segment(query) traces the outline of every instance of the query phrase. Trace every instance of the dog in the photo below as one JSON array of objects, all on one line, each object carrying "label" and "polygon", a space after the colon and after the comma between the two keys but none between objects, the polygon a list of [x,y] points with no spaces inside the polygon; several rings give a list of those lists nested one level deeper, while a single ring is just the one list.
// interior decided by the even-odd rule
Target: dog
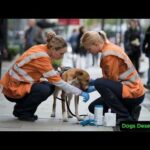
[{"label": "dog", "polygon": [[[90,77],[88,73],[84,70],[76,68],[62,68],[61,76],[63,80],[76,87],[84,91],[87,89],[88,89]],[[69,107],[70,105],[70,103],[73,96],[73,94],[67,94],[62,90],[60,88],[56,87],[54,92],[53,95],[54,100],[53,103],[52,112],[51,117],[55,117],[56,113],[56,100],[58,96],[60,90],[62,92],[61,95],[61,99],[65,101],[62,101],[62,113],[63,121],[66,122],[68,121],[68,118],[72,118],[72,115],[66,109],[66,102],[65,104],[66,98],[68,102]],[[79,96],[75,96],[74,98],[75,102],[75,114],[79,122],[80,121],[84,119],[82,118],[81,118],[78,112],[79,102]]]}]

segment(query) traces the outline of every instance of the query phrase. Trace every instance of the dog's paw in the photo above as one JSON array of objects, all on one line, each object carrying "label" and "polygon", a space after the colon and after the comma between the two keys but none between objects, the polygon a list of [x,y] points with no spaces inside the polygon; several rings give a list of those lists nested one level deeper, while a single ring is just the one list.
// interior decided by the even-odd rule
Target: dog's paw
[{"label": "dog's paw", "polygon": [[66,112],[65,112],[62,114],[63,122],[67,122],[68,120],[68,116]]},{"label": "dog's paw", "polygon": [[74,117],[70,114],[69,113],[68,118],[72,118]]},{"label": "dog's paw", "polygon": [[55,117],[55,113],[53,113],[52,112],[51,117]]},{"label": "dog's paw", "polygon": [[63,122],[68,122],[68,118],[63,118]]},{"label": "dog's paw", "polygon": [[79,121],[83,121],[84,119],[84,117],[77,117],[78,122]]}]

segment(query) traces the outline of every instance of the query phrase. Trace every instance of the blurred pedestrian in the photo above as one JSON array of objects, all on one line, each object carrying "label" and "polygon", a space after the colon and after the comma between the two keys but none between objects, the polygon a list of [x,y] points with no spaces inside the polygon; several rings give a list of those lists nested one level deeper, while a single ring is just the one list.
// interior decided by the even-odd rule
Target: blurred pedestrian
[{"label": "blurred pedestrian", "polygon": [[8,57],[8,53],[6,47],[6,27],[7,29],[6,24],[7,20],[5,19],[0,19],[0,79],[1,77],[2,61],[3,59]]},{"label": "blurred pedestrian", "polygon": [[82,27],[79,27],[79,33],[77,37],[77,46],[75,52],[77,55],[76,59],[77,67],[79,67],[83,69],[85,69],[88,62],[85,60],[85,58],[87,55],[87,51],[84,49],[86,48],[80,47],[80,40],[82,36],[86,30],[84,26],[80,26]]},{"label": "blurred pedestrian", "polygon": [[149,61],[148,75],[148,78],[146,86],[145,84],[144,86],[149,89],[150,89],[150,26],[149,26],[146,31],[143,43],[142,49],[146,56],[148,57]]},{"label": "blurred pedestrian", "polygon": [[86,48],[80,47],[80,40],[85,31],[86,31],[84,26],[80,26],[82,27],[79,27],[79,33],[77,39],[77,45],[76,52],[82,56],[86,56],[87,52],[85,49]]},{"label": "blurred pedestrian", "polygon": [[129,27],[125,33],[124,38],[124,43],[125,51],[131,60],[139,74],[139,62],[141,54],[141,29],[140,31],[137,21],[138,20],[132,19],[130,20],[129,21]]},{"label": "blurred pedestrian", "polygon": [[[44,44],[36,45],[30,48],[20,56],[6,74],[5,74],[0,82],[3,86],[3,90],[2,91],[4,95],[9,101],[17,103],[14,107],[13,115],[19,119],[20,120],[30,121],[34,121],[38,119],[38,117],[33,113],[35,113],[37,108],[40,104],[42,102],[46,100],[54,91],[56,86],[62,89],[67,93],[73,93],[71,94],[79,95],[83,97],[85,101],[89,99],[89,94],[85,92],[84,92],[77,88],[62,80],[60,76],[57,71],[55,71],[52,65],[52,60],[55,59],[61,59],[66,51],[67,51],[67,44],[65,40],[61,37],[57,35],[53,32],[49,32],[47,35],[47,44]],[[42,77],[47,79],[47,81],[41,81],[40,78],[43,78]]]},{"label": "blurred pedestrian", "polygon": [[78,34],[77,29],[73,29],[72,33],[68,41],[70,44],[72,49],[73,59],[73,67],[76,67],[76,56],[77,42]]},{"label": "blurred pedestrian", "polygon": [[77,47],[77,40],[78,34],[77,29],[73,29],[72,33],[68,41],[71,45],[73,53],[75,53],[75,51]]},{"label": "blurred pedestrian", "polygon": [[42,29],[37,26],[36,24],[36,20],[34,19],[28,19],[27,24],[28,22],[28,28],[25,32],[25,38],[24,36],[25,40],[25,45],[24,49],[25,51],[32,46],[37,44],[41,44],[45,43],[42,32]]},{"label": "blurred pedestrian", "polygon": [[94,109],[95,105],[103,105],[104,107],[104,113],[107,112],[108,108],[111,108],[112,112],[116,113],[117,115],[117,123],[120,123],[122,121],[133,121],[138,120],[141,108],[140,104],[143,102],[145,93],[144,89],[143,84],[136,70],[131,61],[122,48],[110,42],[107,38],[105,33],[103,32],[88,31],[83,34],[83,35],[81,39],[81,43],[85,48],[85,49],[89,51],[90,53],[95,54],[101,53],[101,60],[100,65],[102,69],[102,71],[103,77],[97,79],[90,82],[90,85],[93,85],[93,88],[88,89],[89,93],[90,92],[94,91],[94,87],[100,93],[101,97],[97,99],[89,105],[89,111],[94,114]]}]

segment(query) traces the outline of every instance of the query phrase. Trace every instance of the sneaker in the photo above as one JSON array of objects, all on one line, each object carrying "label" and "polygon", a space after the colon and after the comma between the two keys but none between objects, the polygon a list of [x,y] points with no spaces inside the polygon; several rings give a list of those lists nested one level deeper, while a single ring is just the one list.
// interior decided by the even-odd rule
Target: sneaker
[{"label": "sneaker", "polygon": [[139,105],[135,107],[132,111],[131,115],[134,121],[138,121],[140,115],[141,107],[140,105]]}]

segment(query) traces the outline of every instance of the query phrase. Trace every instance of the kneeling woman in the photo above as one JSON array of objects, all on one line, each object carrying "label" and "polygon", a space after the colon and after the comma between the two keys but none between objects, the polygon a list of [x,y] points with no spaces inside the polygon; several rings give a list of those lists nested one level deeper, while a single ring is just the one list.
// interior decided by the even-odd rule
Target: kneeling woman
[{"label": "kneeling woman", "polygon": [[[38,117],[34,114],[36,111],[41,102],[45,101],[54,91],[55,90],[55,86],[57,86],[64,90],[66,93],[70,93],[83,96],[85,101],[89,99],[89,95],[88,94],[62,80],[60,76],[57,71],[55,71],[53,66],[52,65],[52,60],[55,59],[62,59],[64,54],[67,50],[67,44],[65,40],[61,37],[50,31],[47,35],[47,44],[44,44],[36,45],[30,48],[24,53],[20,56],[15,63],[3,77],[1,81],[0,82],[3,86],[3,93],[8,100],[17,104],[14,107],[13,115],[19,119],[20,120],[30,121],[34,121],[38,119]],[[39,80],[43,77],[47,79],[47,81],[42,82]]]},{"label": "kneeling woman", "polygon": [[90,53],[95,54],[101,53],[101,61],[100,66],[102,69],[103,78],[99,78],[94,81],[93,82],[93,86],[94,84],[96,90],[101,94],[101,97],[94,101],[89,105],[89,111],[94,114],[94,106],[100,104],[104,105],[104,112],[106,112],[110,107],[112,111],[113,112],[117,114],[117,122],[129,120],[133,121],[134,120],[138,120],[139,114],[141,109],[142,108],[138,105],[141,104],[144,98],[145,91],[141,80],[136,70],[131,61],[122,48],[110,42],[107,38],[105,33],[104,32],[86,31],[88,32],[84,33],[81,39],[81,43]]}]

